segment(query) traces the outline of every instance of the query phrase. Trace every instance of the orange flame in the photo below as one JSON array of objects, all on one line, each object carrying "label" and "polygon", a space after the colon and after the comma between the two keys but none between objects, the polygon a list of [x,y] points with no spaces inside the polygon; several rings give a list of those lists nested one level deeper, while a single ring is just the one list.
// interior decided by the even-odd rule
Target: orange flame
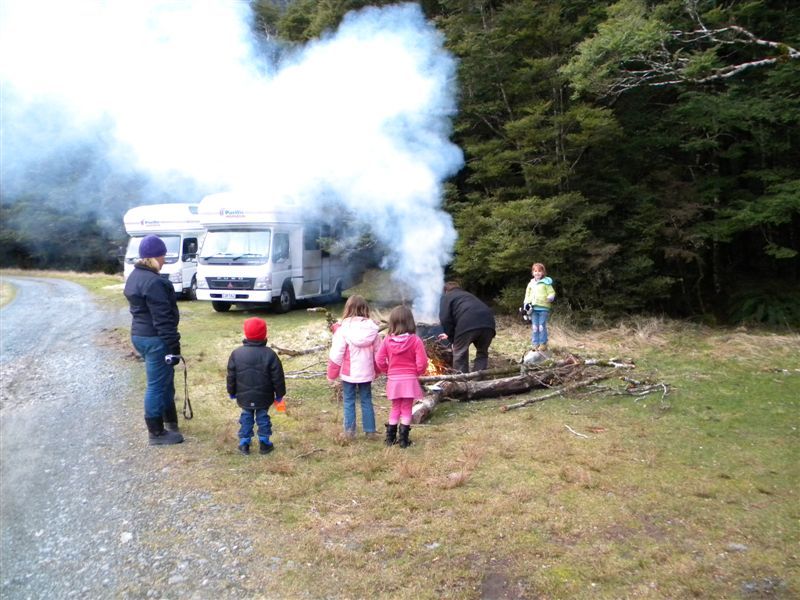
[{"label": "orange flame", "polygon": [[424,375],[429,376],[441,375],[446,373],[446,368],[444,364],[439,361],[432,358],[428,358],[428,365]]}]

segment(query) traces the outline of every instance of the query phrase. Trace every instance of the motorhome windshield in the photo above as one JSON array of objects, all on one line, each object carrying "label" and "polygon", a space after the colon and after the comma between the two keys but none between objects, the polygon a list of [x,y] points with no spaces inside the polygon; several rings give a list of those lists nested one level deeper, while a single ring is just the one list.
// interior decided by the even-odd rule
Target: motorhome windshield
[{"label": "motorhome windshield", "polygon": [[[179,259],[181,244],[181,237],[178,235],[159,235],[158,237],[165,243],[167,250],[165,263],[175,263]],[[134,264],[139,258],[139,246],[144,236],[132,236],[129,240],[125,256],[125,262],[129,264]]]},{"label": "motorhome windshield", "polygon": [[200,254],[199,263],[204,264],[265,264],[269,258],[269,252],[271,240],[271,230],[257,230],[243,229],[209,230],[205,238]]}]

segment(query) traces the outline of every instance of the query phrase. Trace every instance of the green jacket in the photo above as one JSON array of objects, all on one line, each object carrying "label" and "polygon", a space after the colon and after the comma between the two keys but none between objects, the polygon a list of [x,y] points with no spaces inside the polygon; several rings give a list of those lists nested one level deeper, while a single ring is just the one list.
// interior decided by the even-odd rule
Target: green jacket
[{"label": "green jacket", "polygon": [[555,297],[555,292],[552,283],[551,277],[544,277],[538,281],[531,279],[526,289],[524,304],[531,304],[535,309],[542,310],[550,310],[551,305]]}]

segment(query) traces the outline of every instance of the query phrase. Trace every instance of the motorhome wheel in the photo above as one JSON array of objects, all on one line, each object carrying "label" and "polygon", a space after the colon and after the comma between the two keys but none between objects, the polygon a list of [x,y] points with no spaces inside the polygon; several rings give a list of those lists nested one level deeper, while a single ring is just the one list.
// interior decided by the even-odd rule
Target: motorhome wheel
[{"label": "motorhome wheel", "polygon": [[295,300],[294,291],[290,284],[283,286],[276,308],[281,313],[285,313],[290,311],[294,308]]},{"label": "motorhome wheel", "polygon": [[231,309],[232,303],[228,302],[212,301],[212,305],[213,309],[217,312],[227,312]]},{"label": "motorhome wheel", "polygon": [[184,295],[186,300],[193,301],[197,299],[196,290],[197,292],[197,282],[196,277],[193,277],[191,283],[190,287],[184,290]]}]

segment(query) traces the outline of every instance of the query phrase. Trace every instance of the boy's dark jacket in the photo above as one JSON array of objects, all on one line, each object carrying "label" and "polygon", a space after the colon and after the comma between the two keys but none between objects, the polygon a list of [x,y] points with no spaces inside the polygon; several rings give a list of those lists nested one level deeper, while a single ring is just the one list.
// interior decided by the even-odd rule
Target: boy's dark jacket
[{"label": "boy's dark jacket", "polygon": [[158,337],[164,341],[168,353],[180,355],[180,336],[178,328],[180,318],[173,286],[170,282],[148,267],[136,264],[125,284],[124,293],[129,302],[132,319],[131,336]]},{"label": "boy's dark jacket", "polygon": [[230,356],[227,369],[227,390],[230,396],[235,396],[238,404],[241,408],[250,410],[269,408],[276,398],[282,398],[286,392],[284,373],[282,365],[276,353],[270,348],[266,346],[266,341],[256,341],[244,339],[242,346],[234,350]]}]

